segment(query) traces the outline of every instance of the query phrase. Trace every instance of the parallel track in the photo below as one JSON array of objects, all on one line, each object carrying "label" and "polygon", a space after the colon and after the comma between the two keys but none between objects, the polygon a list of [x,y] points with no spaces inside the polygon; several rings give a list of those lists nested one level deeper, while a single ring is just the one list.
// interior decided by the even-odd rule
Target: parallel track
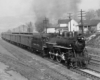
[{"label": "parallel track", "polygon": [[[100,80],[100,72],[87,68],[88,69],[77,69],[79,68],[76,69],[70,68],[70,70],[79,74],[80,74],[85,77],[89,78],[93,80]],[[48,60],[53,63],[58,64],[60,63],[54,61],[47,58],[44,59]],[[62,67],[67,68],[67,67],[63,65],[59,65]]]},{"label": "parallel track", "polygon": [[[74,71],[78,73],[79,73],[84,76],[86,76],[94,80],[100,80],[100,71],[95,70],[88,68],[86,69],[77,69],[72,71]],[[98,59],[94,58],[92,58],[90,62],[91,65],[100,67],[100,61]],[[80,73],[80,72],[81,72],[82,73]]]},{"label": "parallel track", "polygon": [[[100,72],[94,70],[87,68],[89,69],[80,69],[76,68],[78,69],[73,69],[71,68],[70,70],[79,74],[80,74],[85,77],[89,78],[93,80],[100,80]],[[51,60],[46,58],[48,60],[56,64],[58,64],[58,62],[55,62]],[[63,65],[59,65],[65,68],[67,68],[67,67]]]},{"label": "parallel track", "polygon": [[87,69],[70,69],[73,71],[82,75],[83,76],[84,76],[93,80],[100,80],[100,73],[97,72],[93,70]]}]

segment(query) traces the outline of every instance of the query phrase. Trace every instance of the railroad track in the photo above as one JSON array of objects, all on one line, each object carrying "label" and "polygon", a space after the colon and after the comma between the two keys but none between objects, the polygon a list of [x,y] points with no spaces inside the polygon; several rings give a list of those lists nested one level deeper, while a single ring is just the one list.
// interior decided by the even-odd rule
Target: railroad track
[{"label": "railroad track", "polygon": [[[85,69],[73,69],[71,68],[70,70],[77,73],[82,75],[83,76],[84,76],[93,80],[100,80],[100,72],[89,68]],[[96,66],[100,66],[100,59],[98,59],[100,58],[96,59],[96,57],[92,59],[91,60],[90,64],[94,64]],[[63,66],[61,67],[67,67],[65,66],[61,65]],[[56,64],[58,63],[56,62],[55,62]],[[53,60],[52,62],[54,63]],[[51,61],[50,59],[49,61]]]},{"label": "railroad track", "polygon": [[100,73],[97,72],[93,70],[89,69],[70,69],[73,71],[77,73],[82,75],[83,76],[84,76],[93,80],[100,80]]},{"label": "railroad track", "polygon": [[[82,75],[92,79],[93,80],[100,80],[100,71],[99,71],[89,68],[85,69],[75,69],[77,70],[73,69],[71,70],[74,71]],[[97,59],[97,57],[93,58],[92,58],[90,62],[91,65],[98,67],[100,67],[100,58]],[[94,56],[93,55],[93,57],[94,57]]]},{"label": "railroad track", "polygon": [[100,66],[100,61],[92,59],[91,59],[90,63],[92,66],[92,64],[96,66]]},{"label": "railroad track", "polygon": [[[96,71],[88,69],[73,69],[71,68],[70,70],[79,74],[85,77],[90,78],[89,80],[100,80],[100,75],[99,77],[100,73],[97,73]],[[76,80],[74,79],[73,79],[70,77],[64,75],[58,72],[56,73],[58,73],[65,77],[67,78],[65,79],[72,80]],[[45,59],[50,61],[51,62],[55,64],[61,64],[59,63],[54,61],[49,59],[50,58],[45,58]],[[59,65],[62,67],[66,68],[67,70],[67,67],[63,65]],[[10,52],[11,52],[11,50],[7,50]],[[16,57],[14,54],[14,53],[12,54]],[[18,57],[18,56],[17,55],[17,57]],[[19,57],[20,57],[20,56],[19,55]]]},{"label": "railroad track", "polygon": [[[87,68],[89,69],[77,69],[79,68],[75,69],[70,68],[70,70],[83,76],[91,79],[92,80],[100,80],[100,72],[98,72],[94,70]],[[46,58],[48,60],[56,64],[60,64],[57,62],[52,61],[54,60],[50,60]],[[59,65],[61,66],[67,69],[67,67],[63,65]]]},{"label": "railroad track", "polygon": [[[87,68],[89,69],[73,69],[71,68],[70,70],[77,73],[82,75],[83,76],[84,76],[93,80],[100,80],[100,72],[96,71],[92,69]],[[62,67],[67,68],[66,66],[62,65],[61,64]],[[52,61],[53,63],[58,64],[57,62]],[[49,61],[51,61],[50,59]]]}]

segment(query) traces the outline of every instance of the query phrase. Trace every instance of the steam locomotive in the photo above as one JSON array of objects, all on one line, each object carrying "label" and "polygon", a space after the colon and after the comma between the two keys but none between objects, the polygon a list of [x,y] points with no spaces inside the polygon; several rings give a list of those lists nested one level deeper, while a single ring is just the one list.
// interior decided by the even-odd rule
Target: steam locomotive
[{"label": "steam locomotive", "polygon": [[41,53],[39,54],[43,56],[41,57],[48,57],[53,60],[57,60],[55,61],[66,64],[68,68],[72,67],[73,68],[81,67],[85,67],[89,64],[90,58],[87,53],[86,51],[85,44],[85,40],[83,36],[81,35],[76,35],[76,37],[73,33],[69,32],[70,33],[66,32],[63,32],[62,35],[54,33],[50,34],[52,33],[39,34],[41,33],[26,34],[12,33],[2,33],[2,39],[3,39],[9,42],[17,45],[31,50],[31,51],[35,51]]}]

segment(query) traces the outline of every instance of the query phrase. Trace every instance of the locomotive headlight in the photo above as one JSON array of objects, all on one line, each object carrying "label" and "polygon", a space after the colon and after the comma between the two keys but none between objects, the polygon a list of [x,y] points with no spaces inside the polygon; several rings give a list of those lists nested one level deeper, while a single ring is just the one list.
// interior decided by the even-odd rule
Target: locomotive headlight
[{"label": "locomotive headlight", "polygon": [[71,43],[69,46],[71,47]]},{"label": "locomotive headlight", "polygon": [[84,40],[84,38],[80,38],[83,40]]}]

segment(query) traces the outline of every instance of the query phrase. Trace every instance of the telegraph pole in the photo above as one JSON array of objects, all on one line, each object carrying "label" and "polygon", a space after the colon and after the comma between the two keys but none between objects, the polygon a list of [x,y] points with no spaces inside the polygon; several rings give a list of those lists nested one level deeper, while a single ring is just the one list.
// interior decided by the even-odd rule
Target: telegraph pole
[{"label": "telegraph pole", "polygon": [[45,17],[45,19],[43,21],[44,28],[46,29],[46,34],[47,32],[48,22],[48,18]]},{"label": "telegraph pole", "polygon": [[69,16],[70,26],[70,33],[71,31],[71,17],[72,13],[67,13],[69,14],[68,18]]},{"label": "telegraph pole", "polygon": [[83,21],[83,16],[84,18],[83,13],[84,12],[81,8],[80,14],[81,20],[80,19],[81,24],[82,34],[84,34],[84,30]]}]

